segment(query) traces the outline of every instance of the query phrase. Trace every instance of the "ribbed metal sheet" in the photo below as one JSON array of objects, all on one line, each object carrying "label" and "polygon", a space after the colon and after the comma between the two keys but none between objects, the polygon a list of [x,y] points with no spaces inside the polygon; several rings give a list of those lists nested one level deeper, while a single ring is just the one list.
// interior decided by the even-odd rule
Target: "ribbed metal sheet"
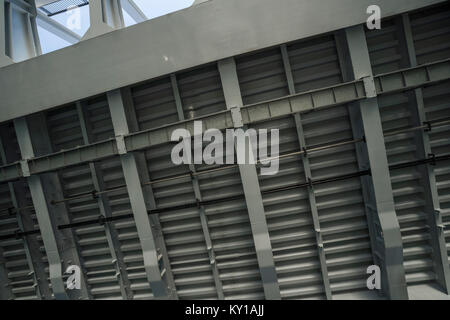
[{"label": "ribbed metal sheet", "polygon": [[[162,235],[166,247],[179,299],[218,299],[218,293],[208,249],[214,252],[225,299],[264,299],[264,293],[239,171],[236,167],[199,176],[200,191],[205,201],[221,197],[241,196],[241,199],[206,206],[207,227],[212,241],[212,249],[207,246],[199,208],[182,209],[159,214]],[[366,290],[366,268],[373,263],[373,259],[360,178],[321,184],[314,188],[332,295],[354,294]],[[263,195],[263,201],[282,299],[325,299],[325,291],[307,187]],[[183,116],[190,119],[227,109],[217,63],[207,65],[131,86],[130,90],[138,127],[133,130],[146,130],[177,122],[181,118],[176,105],[181,103]],[[424,189],[420,181],[420,173],[415,167],[390,172],[396,211],[400,224],[408,286],[420,282],[434,282],[436,277],[424,204]],[[286,45],[296,93],[343,83],[335,37],[330,34]],[[244,105],[290,95],[280,46],[236,57],[237,72]],[[122,299],[120,287],[104,226],[79,227],[74,230],[91,296],[95,299]],[[450,57],[450,10],[448,4],[442,9],[426,11],[410,16],[419,64]],[[307,147],[354,139],[347,105],[301,114],[301,122]],[[405,59],[400,48],[402,39],[398,18],[383,21],[383,29],[366,33],[374,75],[405,68]],[[153,295],[145,273],[141,246],[133,219],[110,224],[116,229],[126,268],[125,273],[130,281],[134,299],[152,299]],[[85,144],[76,105],[67,105],[47,113],[48,129],[54,152]],[[15,299],[38,299],[25,254],[23,240],[1,241]],[[309,155],[313,180],[359,171],[354,144],[342,146]],[[378,98],[384,131],[413,127],[410,102],[406,94],[401,93]],[[101,95],[83,101],[88,125],[92,127],[92,143],[115,137],[106,96]],[[194,203],[196,199],[191,177],[152,185],[156,208]],[[161,145],[144,151],[150,180],[190,173],[189,166],[175,166],[170,159],[172,145]],[[302,159],[296,156],[280,160],[280,172],[274,176],[258,176],[262,191],[306,181]],[[450,90],[447,82],[423,89],[427,120],[450,119]],[[82,165],[63,169],[59,172],[66,199],[95,189],[89,165]],[[293,115],[254,124],[254,129],[280,129],[280,154],[289,153],[301,149]],[[418,159],[414,133],[402,133],[385,139],[390,165]],[[441,207],[445,225],[450,229],[450,162],[442,162],[435,167]],[[97,218],[101,215],[98,201],[94,198],[68,200],[67,205],[71,222],[80,222]],[[100,161],[98,174],[104,181],[107,189],[125,185],[120,158]],[[107,194],[113,217],[132,213],[127,190],[123,188]],[[450,126],[434,130],[430,135],[433,152],[437,155],[449,154]],[[9,234],[20,228],[16,216],[0,214],[0,234]],[[0,209],[11,207],[8,185],[0,185]],[[11,141],[19,151],[11,125]],[[447,245],[450,253],[450,234],[447,229]],[[198,165],[197,170],[206,169],[205,165]]]},{"label": "ribbed metal sheet", "polygon": [[[5,267],[8,272],[8,276],[14,299],[19,300],[39,299],[40,295],[34,281],[31,262],[31,258],[27,256],[25,239],[11,239],[0,243],[4,253],[4,258],[6,261]],[[10,234],[23,229],[19,215],[14,211],[10,214],[3,212],[0,215],[0,234]],[[7,184],[0,185],[0,210],[14,208],[12,201],[10,189]],[[3,142],[14,146],[15,154],[13,158],[20,159],[20,152],[13,125],[12,124],[7,127],[9,139]],[[43,256],[43,260],[38,262],[44,265],[44,268],[47,275],[47,282],[49,277],[48,264],[45,251],[40,234],[37,238],[39,242],[38,245]],[[26,181],[21,181],[26,192],[25,196],[27,203],[24,205],[33,207],[30,193]],[[34,228],[38,228],[38,223],[33,209],[25,211],[25,214],[30,214],[34,223]]]},{"label": "ribbed metal sheet", "polygon": [[[448,22],[450,18],[450,5],[446,5],[421,12],[411,15],[411,24],[415,48],[417,55],[418,63],[425,63],[444,59],[450,57],[450,26]],[[428,87],[423,90],[425,108],[427,120],[431,121],[438,120],[446,120],[450,119],[450,83],[446,82],[435,86]],[[448,255],[450,256],[450,161],[440,163],[434,168],[439,196],[440,205],[444,223]],[[432,152],[438,155],[446,154],[450,153],[450,149],[448,144],[450,140],[450,126],[435,129],[430,135],[430,140]]]}]

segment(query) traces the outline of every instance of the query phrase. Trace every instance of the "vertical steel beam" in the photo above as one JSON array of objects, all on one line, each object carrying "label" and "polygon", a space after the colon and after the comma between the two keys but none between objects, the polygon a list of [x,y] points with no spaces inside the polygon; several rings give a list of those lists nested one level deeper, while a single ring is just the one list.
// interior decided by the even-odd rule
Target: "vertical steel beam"
[{"label": "vertical steel beam", "polygon": [[[60,181],[57,173],[48,173],[50,174],[30,176],[27,179],[39,224],[44,245],[49,263],[50,277],[53,292],[56,299],[87,299],[91,298],[84,272],[81,275],[81,290],[71,290],[66,293],[62,274],[62,267],[64,263],[66,268],[72,265],[79,266],[83,271],[83,265],[79,254],[75,235],[72,230],[57,230],[57,225],[70,224],[67,208],[65,204],[52,204],[52,200],[64,198]],[[42,154],[52,153],[50,140],[48,136],[45,118],[43,114],[38,114],[29,119],[29,123],[25,118],[16,119],[14,122],[17,137],[23,159],[26,160]],[[28,171],[26,162],[22,162],[24,172]]]},{"label": "vertical steel beam", "polygon": [[[320,264],[325,293],[327,300],[332,300],[332,294],[328,272],[322,235],[320,225],[320,221],[316,201],[315,193],[313,185],[308,186],[308,195],[313,222]],[[290,96],[296,93],[293,77],[292,70],[289,59],[287,47],[284,43],[280,48]],[[300,113],[296,113],[294,117],[296,128],[300,150],[307,149]],[[302,154],[302,160],[306,181],[312,181],[312,176],[308,154]]]},{"label": "vertical steel beam", "polygon": [[170,286],[163,280],[162,273],[160,269],[160,255],[157,251],[158,249],[155,243],[155,239],[149,218],[140,176],[135,154],[131,153],[127,153],[123,139],[123,136],[130,133],[129,125],[127,119],[126,110],[120,89],[107,93],[110,111],[115,133],[117,138],[121,161],[130,201],[143,253],[144,267],[153,293],[156,298],[170,298]]},{"label": "vertical steel beam", "polygon": [[[280,289],[278,282],[270,239],[258,177],[255,165],[249,164],[240,164],[239,168],[252,230],[255,247],[266,299],[277,300],[281,299]],[[236,68],[236,64],[234,58],[231,58],[219,61],[218,66],[222,83],[227,108],[240,111],[243,104]],[[242,121],[234,120],[235,128],[243,128]],[[250,152],[254,150],[249,139],[248,147]]]},{"label": "vertical steel beam", "polygon": [[[384,255],[384,245],[382,241],[382,230],[378,227],[380,224],[377,213],[374,209],[376,206],[372,196],[374,191],[371,176],[363,176],[360,178],[364,205],[364,210],[366,214],[370,239],[372,257],[375,264],[379,266],[384,265],[381,259]],[[335,33],[335,42],[343,81],[348,82],[353,80],[353,76],[352,67],[350,59],[345,30],[342,30]],[[349,118],[354,139],[363,139],[365,136],[363,125],[361,121],[360,105],[356,103],[350,103],[348,107]],[[370,169],[370,165],[368,155],[367,148],[363,142],[359,142],[355,146],[356,157],[359,170],[364,171]],[[381,292],[384,293],[387,286],[387,278],[383,277]]]},{"label": "vertical steel beam", "polygon": [[[121,293],[123,300],[133,299],[133,294],[126,270],[126,266],[124,262],[124,256],[121,250],[117,232],[114,227],[107,223],[104,226],[109,249],[115,269],[117,278],[118,278],[121,289]],[[92,143],[92,129],[88,121],[86,121],[86,112],[82,103],[78,101],[77,106],[77,111],[82,133],[83,139],[85,145]],[[100,191],[105,190],[105,186],[101,169],[98,163],[89,163],[89,165],[92,181],[95,190]],[[108,218],[112,217],[112,211],[106,194],[101,194],[97,200],[101,216]]]},{"label": "vertical steel beam", "polygon": [[[425,166],[419,166],[418,169],[421,175],[421,183],[424,188],[424,194],[426,202],[424,208],[427,218],[427,222],[430,228],[431,243],[433,250],[433,259],[437,278],[436,280],[446,293],[450,295],[450,270],[442,219],[436,180],[435,174],[432,164]],[[399,26],[403,33],[399,35],[405,54],[407,61],[404,67],[414,67],[418,65],[416,55],[409,17],[409,14],[403,14]],[[409,98],[412,117],[414,126],[419,126],[425,124],[427,120],[425,110],[423,92],[422,88],[418,88],[413,91],[407,93]],[[418,159],[428,158],[432,152],[430,143],[429,132],[425,131],[417,131],[415,136],[417,148],[416,150]]]},{"label": "vertical steel beam", "polygon": [[99,0],[95,1],[89,1],[90,22],[90,26],[88,30],[84,36],[83,35],[83,40],[89,39],[118,29],[124,27],[124,22],[122,8],[120,0]]},{"label": "vertical steel beam", "polygon": [[[40,246],[37,235],[29,235],[24,238],[24,247],[29,268],[33,276],[36,287],[37,298],[48,300],[52,299],[52,295],[44,268],[42,252],[40,250]],[[7,131],[8,128],[4,126],[0,128],[0,154],[3,164],[15,162],[20,160],[16,155],[16,150],[13,148],[11,143],[3,143],[3,141],[9,141],[10,137]],[[17,182],[10,182],[8,185],[12,202],[14,208],[24,208],[28,206],[28,201],[27,203],[25,186],[23,181],[19,181]],[[21,231],[29,231],[34,229],[34,222],[31,217],[31,210],[22,209],[17,211],[16,217]]]},{"label": "vertical steel beam", "polygon": [[[45,197],[40,176],[31,176],[27,178],[36,213],[37,218],[45,248],[49,265],[50,280],[55,298],[59,300],[69,299],[64,287],[64,281],[62,277],[62,261],[58,249],[55,226],[53,224]],[[34,151],[32,145],[31,138],[25,118],[16,119],[14,123],[18,142],[21,150],[22,158],[26,160],[30,158],[34,157]]]},{"label": "vertical steel beam", "polygon": [[7,4],[4,0],[0,0],[0,67],[2,67],[14,63],[10,56],[11,49],[10,48],[11,43],[10,42],[10,37],[12,26],[10,18],[11,14],[11,8],[9,3]]},{"label": "vertical steel beam", "polygon": [[[219,300],[223,300],[224,298],[223,286],[221,280],[213,246],[208,226],[208,219],[205,212],[205,208],[202,204],[199,208],[199,211],[202,228],[204,235],[207,248],[216,288]],[[185,120],[182,103],[177,82],[176,76],[172,73],[171,78],[172,88],[175,99],[176,106],[178,115],[180,122]],[[196,199],[198,202],[202,202],[203,200],[198,179],[195,175],[192,175],[191,178],[193,186]],[[191,173],[194,174],[196,173],[195,165],[191,164],[190,163],[189,168]]]},{"label": "vertical steel beam", "polygon": [[399,224],[396,214],[391,183],[380,113],[374,84],[368,49],[363,26],[361,25],[346,29],[346,33],[351,64],[355,79],[365,79],[365,86],[367,98],[359,103],[360,119],[363,128],[367,146],[368,162],[371,172],[371,180],[373,191],[370,195],[370,208],[376,211],[380,225],[384,251],[381,269],[387,286],[386,293],[390,299],[408,299],[403,261],[403,247]]},{"label": "vertical steel beam", "polygon": [[[176,287],[172,271],[168,253],[165,242],[161,224],[158,215],[150,215],[149,219],[154,232],[156,246],[158,253],[162,256],[163,268],[166,271],[162,277],[167,282],[169,298],[177,300],[178,298]],[[130,88],[123,88],[121,91],[129,128],[131,132],[136,132],[140,130],[139,124],[135,110]],[[141,180],[147,182],[151,181],[146,157],[144,153],[140,152],[135,154],[137,166],[138,166]],[[150,185],[143,186],[144,196],[147,207],[151,210],[153,210],[157,208],[152,186]]]},{"label": "vertical steel beam", "polygon": [[27,0],[27,11],[21,7],[17,6],[14,1],[10,1],[0,0],[0,67],[16,62],[22,61],[41,54],[41,48],[36,25],[36,18],[37,12],[34,0]]}]

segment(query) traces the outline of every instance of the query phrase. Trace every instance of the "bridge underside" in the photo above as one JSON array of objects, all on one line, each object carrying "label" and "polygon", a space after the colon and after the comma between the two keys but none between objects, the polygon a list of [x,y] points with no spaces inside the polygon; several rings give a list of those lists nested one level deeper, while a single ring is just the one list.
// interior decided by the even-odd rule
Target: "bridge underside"
[{"label": "bridge underside", "polygon": [[[122,55],[104,55],[102,50],[127,46],[134,32],[141,37],[146,25],[155,27],[198,11],[208,12],[220,1],[212,0],[179,13],[99,36],[51,54],[0,68],[0,107],[6,111],[0,117],[0,299],[428,299],[449,299],[450,281],[450,56],[450,3],[437,1],[431,6],[398,11],[382,20],[381,30],[369,30],[360,22],[308,34],[278,28],[272,39],[256,39],[241,51],[225,56],[211,48],[232,42],[238,47],[243,39],[194,40],[209,47],[208,59],[203,46],[193,58],[194,48],[186,48],[186,61],[182,61],[183,53],[168,51],[165,41],[134,49],[153,50],[148,64],[142,64],[144,54],[131,48]],[[222,130],[239,127],[280,130],[280,171],[272,176],[261,175],[258,166],[174,165],[171,159],[171,132],[179,127],[192,130],[194,120],[203,120],[204,127]],[[66,290],[64,271],[73,264],[81,267],[81,290]],[[367,267],[378,264],[382,274],[381,292],[367,290]],[[58,67],[76,57],[67,72],[51,66],[52,57]],[[240,24],[240,28],[249,34],[261,24]],[[102,54],[92,55],[97,42]],[[236,123],[235,112],[241,113],[242,123]],[[248,9],[259,12],[254,0]],[[276,17],[293,14],[278,10]]]}]

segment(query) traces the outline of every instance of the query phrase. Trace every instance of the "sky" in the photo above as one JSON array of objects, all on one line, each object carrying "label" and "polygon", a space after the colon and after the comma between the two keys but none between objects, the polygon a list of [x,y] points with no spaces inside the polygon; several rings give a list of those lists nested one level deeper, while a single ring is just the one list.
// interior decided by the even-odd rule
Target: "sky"
[{"label": "sky", "polygon": [[[166,14],[186,8],[192,5],[195,0],[134,0],[135,2],[146,15],[149,20]],[[43,54],[63,48],[71,44],[38,26],[38,30]],[[85,6],[80,9],[81,15],[81,28],[72,30],[81,36],[88,30],[90,22],[89,21],[89,6]],[[67,12],[50,17],[63,25],[67,25],[67,22],[73,12]],[[135,24],[134,20],[124,11],[124,17],[125,25],[128,26]]]}]

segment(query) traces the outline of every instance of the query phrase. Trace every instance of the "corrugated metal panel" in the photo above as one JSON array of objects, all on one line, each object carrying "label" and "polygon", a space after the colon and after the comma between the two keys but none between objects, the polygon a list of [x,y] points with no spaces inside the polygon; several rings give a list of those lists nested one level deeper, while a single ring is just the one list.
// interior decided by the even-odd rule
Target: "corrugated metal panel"
[{"label": "corrugated metal panel", "polygon": [[[207,228],[212,238],[212,248],[207,248],[199,208],[183,209],[159,214],[163,234],[179,299],[217,299],[218,295],[208,250],[213,250],[226,299],[264,299],[264,294],[240,176],[236,167],[199,176],[200,191],[205,202],[218,197],[239,196],[243,198],[206,206]],[[332,294],[339,295],[366,290],[366,269],[373,261],[360,178],[321,184],[314,187],[328,273]],[[262,195],[263,199],[282,299],[324,299],[325,292],[308,191],[304,188]],[[210,64],[133,86],[131,92],[139,130],[150,129],[179,121],[178,102],[186,120],[227,109],[217,64]],[[400,223],[408,284],[435,281],[429,230],[424,211],[424,191],[417,168],[408,168],[391,172],[396,211]],[[288,44],[287,50],[296,93],[343,83],[334,36],[326,35],[315,38]],[[244,105],[290,95],[280,47],[276,47],[236,57],[237,71]],[[75,232],[91,295],[96,299],[122,299],[121,293],[104,226],[76,227]],[[448,3],[444,8],[428,10],[410,16],[419,64],[450,57],[450,30],[447,22],[450,12]],[[347,105],[300,115],[307,147],[354,139]],[[144,270],[142,252],[134,220],[111,223],[117,231],[134,299],[152,299],[153,295]],[[384,20],[382,30],[366,32],[374,74],[401,69],[406,64],[400,48],[402,41],[397,19]],[[76,106],[70,105],[47,112],[49,131],[54,151],[71,148],[84,144]],[[352,144],[308,155],[314,180],[358,171],[356,152]],[[1,241],[16,299],[37,298],[26,259],[22,240]],[[412,110],[408,96],[402,93],[378,98],[384,131],[413,127]],[[158,183],[152,186],[157,208],[194,203],[196,199],[191,177]],[[84,101],[87,122],[92,128],[92,142],[115,137],[106,97],[102,95]],[[163,145],[144,151],[151,181],[171,176],[190,173],[189,166],[175,166],[170,159],[172,145]],[[259,176],[262,191],[306,181],[303,163],[299,156],[281,159],[279,173],[274,176]],[[425,106],[428,120],[450,119],[450,90],[447,82],[424,89]],[[60,170],[65,198],[95,190],[89,166],[83,165]],[[292,116],[254,124],[255,129],[280,129],[280,154],[286,154],[300,149],[296,124]],[[385,139],[390,165],[418,159],[414,133],[402,133]],[[441,162],[435,168],[441,206],[445,225],[450,228],[450,162]],[[68,200],[71,222],[79,222],[99,218],[100,212],[96,198]],[[120,159],[116,158],[100,161],[100,175],[109,189],[125,185]],[[127,190],[123,188],[107,194],[114,216],[132,213]],[[446,126],[431,132],[432,151],[437,155],[449,154],[450,127]],[[0,215],[0,234],[9,234],[19,228],[15,216]],[[6,185],[0,187],[0,208],[12,206]],[[174,93],[173,79],[178,87],[180,100]],[[197,170],[217,168],[198,164]],[[450,252],[450,234],[447,229],[447,243]],[[12,126],[11,141],[16,144]]]},{"label": "corrugated metal panel", "polygon": [[[121,294],[112,257],[108,245],[104,227],[99,225],[98,226],[80,227],[75,229],[76,239],[84,265],[82,266],[86,275],[90,293],[96,299],[106,298],[113,299],[121,299]],[[72,105],[48,113],[47,118],[51,139],[55,151],[71,148],[84,144],[82,136],[80,120],[77,111],[76,106]],[[92,192],[95,188],[93,183],[89,165],[83,165],[64,169],[60,171],[60,177],[65,197],[71,198],[83,193]],[[83,198],[67,201],[67,207],[70,213],[71,222],[75,223],[99,218],[100,214],[97,200],[92,197]]]},{"label": "corrugated metal panel", "polygon": [[[25,244],[25,239],[10,239],[5,241],[1,241],[0,245],[4,252],[4,257],[6,261],[6,265],[13,295],[15,300],[21,300],[38,299],[39,295],[31,271],[30,261],[27,260]],[[18,230],[23,230],[18,213],[14,212],[11,215],[3,211],[0,215],[0,234],[11,234]],[[11,193],[8,184],[0,184],[0,210],[6,209],[14,207],[12,202]],[[8,140],[3,142],[13,146],[16,152],[14,158],[21,159],[20,152],[15,133],[13,124],[11,122],[7,127]],[[42,239],[38,236],[39,245],[44,259],[39,263],[43,263],[48,277],[48,265]],[[26,192],[26,206],[32,206],[31,196],[26,181],[18,182],[22,183]],[[27,210],[25,214],[31,214],[33,219],[35,228],[38,228],[38,224],[34,210]]]},{"label": "corrugated metal panel", "polygon": [[[433,267],[432,252],[429,229],[426,218],[424,189],[421,183],[421,175],[417,167],[412,167],[390,172],[394,197],[395,207],[401,230],[403,245],[404,262],[407,284],[426,281],[434,281],[435,275]],[[400,31],[398,20],[391,19],[383,22],[382,30],[374,30],[366,32],[372,66],[374,74],[386,73],[405,67],[406,56],[402,56],[400,46]],[[383,96],[378,98],[384,132],[403,129],[415,126],[412,117],[412,111],[415,106],[411,104],[406,93],[393,94],[395,95]],[[388,161],[390,165],[409,161],[418,160],[415,138],[416,132],[398,134],[385,138],[386,149],[388,154]]]},{"label": "corrugated metal panel", "polygon": [[[372,263],[370,244],[359,179],[338,182],[315,187],[315,191],[324,243],[325,252],[332,292],[337,294],[365,289],[366,267]],[[324,298],[324,290],[318,255],[318,251],[307,192],[306,188],[301,190],[285,191],[263,196],[282,297],[286,299]],[[342,82],[340,72],[337,53],[333,36],[326,36],[288,45],[287,49],[297,92],[323,87]],[[276,48],[240,57],[236,61],[244,103],[252,103],[288,95],[288,87],[280,50]],[[353,138],[346,106],[302,115],[302,123],[307,146],[326,144]],[[320,152],[310,156],[310,160],[313,180],[331,176],[337,172],[353,172],[357,169],[356,158],[353,146]],[[260,177],[261,189],[265,190],[306,181],[301,160],[297,157],[280,160],[280,172],[274,177]],[[300,149],[294,118],[283,118],[259,124],[253,128],[280,129],[280,153],[284,154]]]},{"label": "corrugated metal panel", "polygon": [[[419,12],[415,14],[411,15],[411,26],[418,63],[425,63],[445,59],[450,57],[450,27],[449,23],[450,15],[450,6],[447,2],[445,5]],[[446,120],[450,119],[450,83],[446,82],[435,86],[428,87],[423,90],[425,108],[427,120],[431,121]],[[437,164],[434,170],[435,171],[440,204],[444,223],[446,227],[445,231],[448,255],[450,256],[450,162],[446,161]],[[432,152],[438,155],[450,154],[449,140],[450,142],[450,125],[432,130],[430,136],[430,140]]]},{"label": "corrugated metal panel", "polygon": [[[249,221],[244,199],[206,207],[207,224],[210,234],[224,293],[225,299],[259,299],[264,298]],[[184,299],[201,299],[218,298],[198,209],[194,208],[159,214],[179,298]],[[219,74],[216,65],[209,65],[181,73],[176,75],[184,115],[187,119],[213,113],[225,109],[224,97]],[[177,122],[178,118],[173,89],[170,78],[166,78],[133,88],[133,99],[141,128],[153,128],[159,125]],[[243,195],[242,187],[238,171],[234,169],[206,174],[199,176],[200,191],[204,201],[226,196]],[[155,184],[153,190],[157,207],[174,206],[197,201],[190,177],[179,180]],[[170,158],[172,146],[168,145],[150,149],[146,153],[151,181],[174,175],[186,174],[190,172],[188,166],[174,166]],[[204,165],[198,165],[195,170],[204,170]]]},{"label": "corrugated metal panel", "polygon": [[[126,271],[131,284],[131,289],[133,293],[134,299],[147,299],[154,298],[145,273],[141,246],[134,220],[129,220],[113,223],[112,225],[117,231],[119,239],[121,245],[120,249],[124,256],[124,262],[126,266]],[[87,108],[88,112],[87,117],[93,130],[93,140],[98,141],[109,138],[114,137],[114,131],[107,101],[105,96],[100,96],[87,102],[88,104]],[[100,163],[100,168],[106,189],[110,189],[125,185],[125,182],[121,165],[119,158],[105,160]],[[109,204],[111,208],[113,217],[132,213],[128,193],[126,189],[121,189],[108,194]]]}]

